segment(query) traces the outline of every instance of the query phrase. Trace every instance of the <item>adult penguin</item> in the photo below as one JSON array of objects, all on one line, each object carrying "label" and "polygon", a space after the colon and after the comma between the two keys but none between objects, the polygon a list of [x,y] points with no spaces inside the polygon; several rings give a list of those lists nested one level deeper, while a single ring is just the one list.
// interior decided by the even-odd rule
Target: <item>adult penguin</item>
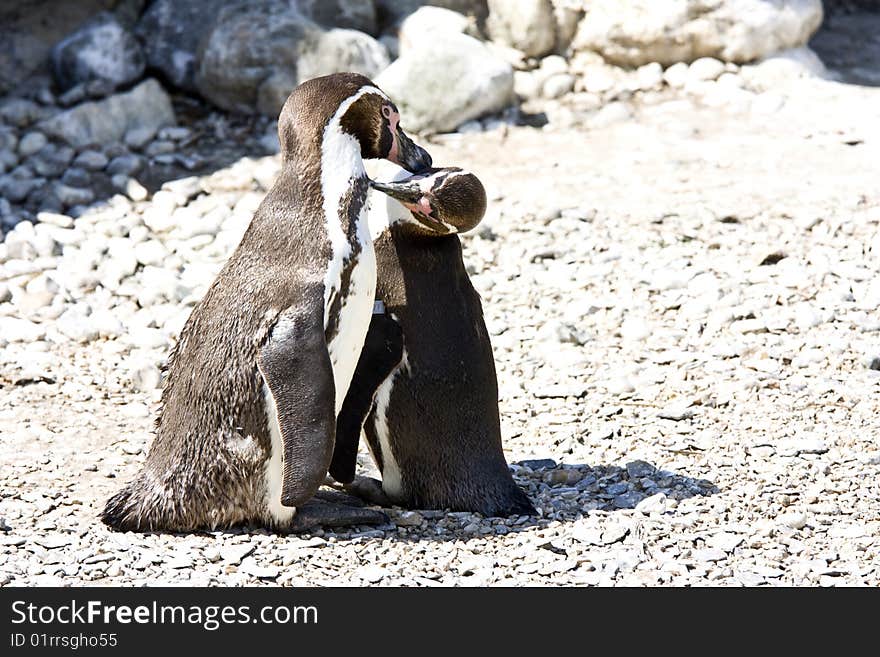
[{"label": "adult penguin", "polygon": [[310,80],[293,90],[278,118],[283,167],[275,184],[258,208],[242,240],[184,326],[169,362],[155,438],[140,474],[108,502],[101,518],[114,529],[187,531],[255,522],[280,530],[384,521],[381,512],[313,499],[328,470],[335,442],[336,418],[348,388],[371,318],[375,287],[375,258],[365,212],[369,183],[361,158],[384,158],[415,171],[430,166],[430,156],[410,140],[399,126],[399,113],[393,102],[366,77],[344,72]]},{"label": "adult penguin", "polygon": [[[388,198],[371,197],[369,216],[377,257],[377,305],[355,375],[338,419],[337,440],[330,472],[333,478],[374,503],[394,503],[405,507],[479,512],[487,516],[527,515],[536,512],[530,501],[513,480],[503,454],[498,406],[498,389],[493,355],[479,297],[466,272],[458,233],[475,227],[486,212],[486,194],[477,176],[457,168],[433,169],[414,176],[397,168],[394,182],[372,184]],[[373,457],[381,473],[382,481],[354,477],[358,440],[362,429]]]}]

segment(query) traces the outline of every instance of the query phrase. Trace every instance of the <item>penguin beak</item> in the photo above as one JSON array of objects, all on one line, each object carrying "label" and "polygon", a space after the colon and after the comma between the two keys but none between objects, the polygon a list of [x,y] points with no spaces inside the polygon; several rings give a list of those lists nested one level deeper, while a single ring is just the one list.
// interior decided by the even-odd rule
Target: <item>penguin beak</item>
[{"label": "penguin beak", "polygon": [[401,202],[401,203],[414,205],[418,204],[423,194],[417,181],[412,181],[390,182],[385,183],[376,181],[369,182],[373,188],[384,193]]},{"label": "penguin beak", "polygon": [[403,167],[412,173],[418,173],[432,166],[432,159],[426,150],[415,144],[403,131],[398,128],[396,132],[397,138],[397,155],[395,163]]}]

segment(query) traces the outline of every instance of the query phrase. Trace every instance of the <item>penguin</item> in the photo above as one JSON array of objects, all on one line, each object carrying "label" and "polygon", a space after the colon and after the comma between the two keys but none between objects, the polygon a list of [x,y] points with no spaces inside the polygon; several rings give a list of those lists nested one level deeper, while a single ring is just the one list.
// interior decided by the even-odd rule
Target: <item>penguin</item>
[{"label": "penguin", "polygon": [[[381,505],[393,504],[413,508],[479,512],[486,516],[534,515],[533,504],[513,480],[503,453],[498,405],[498,388],[491,343],[484,321],[481,301],[466,272],[458,233],[476,227],[486,211],[486,194],[477,176],[457,168],[431,169],[414,176],[398,168],[393,183],[371,183],[388,198],[371,200],[369,219],[377,257],[377,300],[371,324],[349,391],[337,421],[337,440],[330,468],[331,477],[358,495]],[[362,430],[372,456],[382,476],[382,482],[354,476],[358,443]]]},{"label": "penguin", "polygon": [[264,525],[275,530],[302,530],[319,524],[331,526],[384,522],[382,512],[343,504],[316,493],[327,474],[335,443],[336,422],[370,324],[375,292],[375,258],[366,214],[369,185],[362,158],[384,158],[414,172],[431,166],[430,156],[402,131],[397,106],[362,74],[342,73],[308,80],[294,89],[281,110],[278,129],[282,153],[281,173],[257,210],[240,243],[185,324],[169,359],[154,439],[141,472],[106,504],[101,519],[113,529],[141,531],[188,531],[221,528],[243,523]]}]

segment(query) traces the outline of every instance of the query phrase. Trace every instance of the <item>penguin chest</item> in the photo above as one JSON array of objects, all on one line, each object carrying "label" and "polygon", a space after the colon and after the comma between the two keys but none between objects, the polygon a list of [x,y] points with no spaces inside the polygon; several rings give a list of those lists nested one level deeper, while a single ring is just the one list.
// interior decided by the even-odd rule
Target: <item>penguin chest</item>
[{"label": "penguin chest", "polygon": [[371,244],[367,243],[358,255],[343,270],[338,291],[330,297],[336,300],[329,304],[326,311],[328,329],[328,349],[334,376],[335,388],[335,412],[339,413],[353,376],[368,330],[374,304],[377,272],[375,254]]}]

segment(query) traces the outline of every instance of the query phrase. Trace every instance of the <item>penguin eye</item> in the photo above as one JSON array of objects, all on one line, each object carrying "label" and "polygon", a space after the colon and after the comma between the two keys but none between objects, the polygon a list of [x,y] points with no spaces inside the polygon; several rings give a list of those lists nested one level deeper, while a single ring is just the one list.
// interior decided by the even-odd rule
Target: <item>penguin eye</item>
[{"label": "penguin eye", "polygon": [[384,105],[381,110],[383,117],[384,117],[390,121],[392,115],[392,111],[389,105]]}]

